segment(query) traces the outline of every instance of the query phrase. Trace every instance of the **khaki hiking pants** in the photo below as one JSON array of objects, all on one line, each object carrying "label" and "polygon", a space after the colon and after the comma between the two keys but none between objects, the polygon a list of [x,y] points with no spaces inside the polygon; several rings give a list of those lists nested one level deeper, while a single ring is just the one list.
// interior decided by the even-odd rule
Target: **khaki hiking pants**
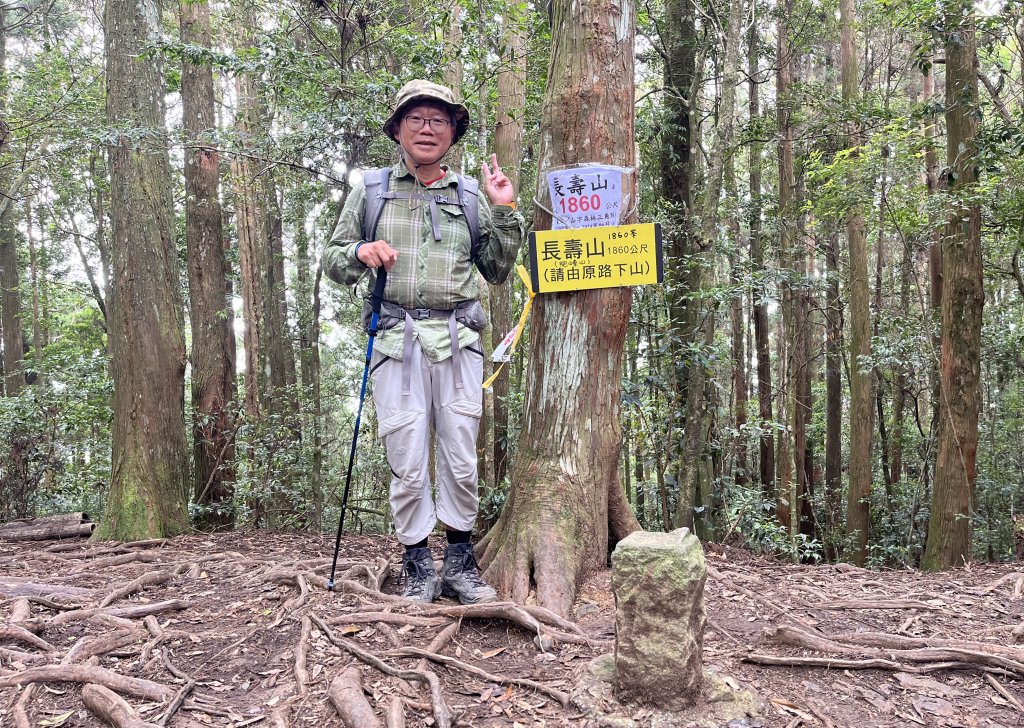
[{"label": "khaki hiking pants", "polygon": [[[402,396],[402,372],[406,362],[394,360],[374,352],[371,366],[374,403],[378,420],[378,435],[384,442],[388,460],[393,476],[390,488],[390,505],[398,540],[403,544],[414,544],[431,534],[438,520],[450,529],[468,531],[474,527],[479,505],[476,444],[482,410],[483,356],[465,347],[461,349],[462,390],[455,386],[452,357],[433,364],[423,355],[419,342],[415,340],[409,364],[412,368],[411,393]],[[436,434],[436,507],[431,488],[429,447],[431,426]],[[472,348],[480,349],[479,338]]]}]

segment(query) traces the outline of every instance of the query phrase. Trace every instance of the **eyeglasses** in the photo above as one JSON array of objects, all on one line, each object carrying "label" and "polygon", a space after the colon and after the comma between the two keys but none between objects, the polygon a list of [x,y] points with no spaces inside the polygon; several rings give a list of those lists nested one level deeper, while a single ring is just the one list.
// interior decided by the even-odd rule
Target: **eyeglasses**
[{"label": "eyeglasses", "polygon": [[449,126],[451,122],[449,119],[441,117],[426,118],[416,115],[408,115],[403,119],[411,131],[420,131],[424,126],[424,124],[429,124],[431,130],[436,133],[440,133],[446,130]]}]

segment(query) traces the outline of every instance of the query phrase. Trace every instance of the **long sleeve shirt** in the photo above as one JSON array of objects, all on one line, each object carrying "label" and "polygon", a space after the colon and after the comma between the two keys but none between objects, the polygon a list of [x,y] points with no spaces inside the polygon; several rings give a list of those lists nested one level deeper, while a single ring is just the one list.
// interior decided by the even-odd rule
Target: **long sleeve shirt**
[{"label": "long sleeve shirt", "polygon": [[[479,215],[481,234],[476,265],[470,262],[471,238],[462,209],[458,204],[439,205],[441,240],[434,240],[429,201],[417,199],[390,199],[384,203],[374,238],[385,241],[398,252],[398,257],[387,277],[383,299],[410,309],[421,308],[447,310],[480,297],[476,267],[491,284],[504,283],[513,267],[524,235],[524,222],[520,213],[505,205],[490,205],[482,188],[479,197]],[[324,273],[332,280],[343,285],[354,285],[368,269],[355,255],[356,245],[361,242],[366,195],[365,187],[360,181],[352,190],[345,204],[336,229],[322,256]],[[389,189],[396,192],[447,194],[448,199],[457,200],[458,175],[448,169],[440,180],[423,186],[406,167],[402,161],[391,169]],[[452,356],[451,339],[446,319],[433,318],[414,321],[414,334],[428,360],[436,362]],[[379,334],[374,349],[394,359],[402,359],[405,321]],[[474,341],[476,333],[459,323],[458,330],[460,349]],[[375,279],[371,270],[369,278],[371,290]]]}]

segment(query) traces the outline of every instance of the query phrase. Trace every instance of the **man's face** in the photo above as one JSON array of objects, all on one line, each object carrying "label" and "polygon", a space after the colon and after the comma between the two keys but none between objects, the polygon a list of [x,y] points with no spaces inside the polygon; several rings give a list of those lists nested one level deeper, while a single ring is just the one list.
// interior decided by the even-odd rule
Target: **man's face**
[{"label": "man's face", "polygon": [[[451,117],[447,110],[441,106],[427,103],[410,106],[405,112],[399,126],[398,137],[399,143],[406,152],[408,161],[413,165],[424,165],[429,166],[438,162],[451,147],[454,136],[454,128]],[[436,126],[445,126],[442,130],[435,129]],[[422,123],[419,129],[412,128]],[[446,125],[437,120],[443,120]]]}]

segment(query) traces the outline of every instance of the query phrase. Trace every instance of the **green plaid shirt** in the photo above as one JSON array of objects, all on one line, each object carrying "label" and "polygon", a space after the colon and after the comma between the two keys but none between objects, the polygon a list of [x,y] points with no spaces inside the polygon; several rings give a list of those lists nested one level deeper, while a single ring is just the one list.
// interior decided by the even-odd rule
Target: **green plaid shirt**
[{"label": "green plaid shirt", "polygon": [[[384,299],[408,308],[454,309],[455,305],[480,298],[478,278],[470,259],[470,233],[459,205],[439,205],[441,241],[434,241],[430,216],[430,204],[424,200],[391,199],[385,202],[375,236],[386,241],[400,254],[387,277]],[[506,205],[492,206],[481,188],[479,200],[481,234],[477,266],[488,282],[498,284],[504,282],[513,268],[524,233],[524,221],[519,213]],[[361,238],[366,191],[360,182],[353,189],[347,199],[336,229],[323,254],[323,270],[330,279],[342,285],[354,285],[368,269],[355,256],[355,249]],[[414,322],[414,333],[428,359],[434,363],[452,356],[448,322],[443,319],[425,319]],[[414,192],[426,189],[457,199],[457,175],[448,169],[443,178],[424,187],[400,161],[391,170],[388,189],[398,192]],[[380,353],[399,360],[403,357],[404,322],[379,334],[374,348]],[[476,340],[477,333],[459,324],[460,348]],[[375,278],[372,272],[368,276],[371,291]]]}]

